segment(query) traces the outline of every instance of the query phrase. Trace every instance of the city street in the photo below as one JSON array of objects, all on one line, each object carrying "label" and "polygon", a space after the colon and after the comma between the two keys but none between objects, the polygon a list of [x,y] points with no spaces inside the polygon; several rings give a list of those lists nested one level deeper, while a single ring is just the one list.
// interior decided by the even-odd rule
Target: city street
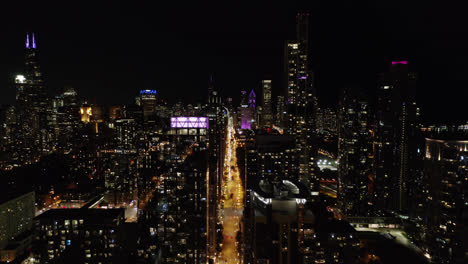
[{"label": "city street", "polygon": [[242,217],[244,193],[243,186],[238,167],[236,154],[237,142],[235,136],[235,130],[233,126],[232,118],[229,118],[227,138],[226,139],[226,148],[223,172],[223,176],[222,189],[223,195],[220,203],[225,205],[220,209],[220,218],[223,224],[223,239],[222,250],[216,262],[220,264],[225,263],[227,264],[242,263],[242,259],[238,250],[238,246],[237,235],[240,229],[240,221]]}]

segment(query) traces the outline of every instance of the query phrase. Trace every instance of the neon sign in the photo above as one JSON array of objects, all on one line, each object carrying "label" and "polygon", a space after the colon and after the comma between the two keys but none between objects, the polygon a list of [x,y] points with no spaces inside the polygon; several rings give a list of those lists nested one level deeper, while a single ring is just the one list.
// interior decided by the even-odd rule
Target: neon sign
[{"label": "neon sign", "polygon": [[208,118],[206,117],[171,117],[171,128],[207,128],[209,127]]}]

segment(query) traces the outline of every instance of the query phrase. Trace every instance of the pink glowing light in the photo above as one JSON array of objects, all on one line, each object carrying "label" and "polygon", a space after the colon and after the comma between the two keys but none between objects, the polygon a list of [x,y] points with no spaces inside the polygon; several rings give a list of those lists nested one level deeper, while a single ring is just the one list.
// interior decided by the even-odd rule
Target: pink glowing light
[{"label": "pink glowing light", "polygon": [[406,66],[407,62],[406,60],[404,61],[392,61],[392,65],[399,64],[405,64]]},{"label": "pink glowing light", "polygon": [[208,120],[209,121],[207,117],[171,117],[171,128],[208,128],[209,126]]}]

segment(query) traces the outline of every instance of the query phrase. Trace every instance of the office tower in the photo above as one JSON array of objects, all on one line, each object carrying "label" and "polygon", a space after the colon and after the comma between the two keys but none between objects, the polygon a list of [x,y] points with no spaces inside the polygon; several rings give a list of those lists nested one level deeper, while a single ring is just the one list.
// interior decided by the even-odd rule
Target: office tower
[{"label": "office tower", "polygon": [[285,106],[284,96],[277,96],[276,109],[276,118],[275,125],[278,126],[282,128],[284,128],[285,122],[285,118],[286,110]]},{"label": "office tower", "polygon": [[239,127],[241,127],[241,129],[251,129],[251,123],[250,125],[251,118],[249,110],[248,105],[247,91],[241,91],[240,103],[238,108],[237,111],[238,115],[238,119],[240,123]]},{"label": "office tower", "polygon": [[69,87],[65,88],[62,94],[54,99],[53,102],[54,109],[55,109],[57,133],[59,145],[62,148],[70,150],[77,133],[80,126],[80,109],[78,99],[78,94],[74,88]]},{"label": "office tower", "polygon": [[326,135],[334,136],[337,135],[337,121],[338,117],[336,112],[334,109],[330,108],[325,108],[323,109],[318,109],[316,118],[317,118],[316,124],[316,128],[319,133]]},{"label": "office tower", "polygon": [[247,91],[241,91],[240,105],[239,106],[237,110],[238,110],[238,120],[240,120],[240,125],[241,129],[254,129],[256,125],[255,117],[256,97],[255,93],[252,89],[251,91],[248,95]]},{"label": "office tower", "polygon": [[[206,151],[201,151],[195,147],[192,154],[181,163],[171,155],[167,157],[167,163],[170,167],[168,171],[164,176],[164,179],[158,187],[156,198],[158,202],[157,211],[157,226],[156,230],[159,248],[161,249],[161,263],[206,263],[207,243],[207,234],[206,230],[207,220],[207,200],[206,202],[207,195],[206,158]],[[193,136],[188,134],[176,136],[182,141]],[[199,140],[199,144],[204,145],[207,143]],[[187,129],[185,126],[178,129]],[[173,152],[177,149],[174,145]]]},{"label": "office tower", "polygon": [[35,196],[34,192],[28,192],[26,193],[3,193],[0,200],[0,262],[6,262],[21,261],[20,257],[24,257],[26,253],[30,250],[31,244],[31,236],[30,231],[32,227],[35,210]]},{"label": "office tower", "polygon": [[263,100],[262,105],[261,126],[264,127],[271,127],[273,124],[273,119],[272,98],[272,81],[270,80],[262,80],[261,83],[262,94]]},{"label": "office tower", "polygon": [[49,102],[46,93],[43,79],[39,64],[38,53],[35,37],[34,33],[30,34],[28,33],[26,37],[25,62],[25,68],[24,75],[17,75],[15,78],[17,117],[18,123],[17,132],[18,136],[17,140],[18,148],[23,154],[21,158],[24,161],[29,162],[43,153],[48,151],[52,142],[52,132],[48,126],[48,116],[50,112]]},{"label": "office tower", "polygon": [[[3,105],[1,106],[0,107],[0,151],[4,151],[6,147],[7,143],[8,140],[6,139],[8,138],[7,133],[7,128],[8,128],[6,120],[7,113],[8,107]],[[1,168],[1,164],[0,166]]]},{"label": "office tower", "polygon": [[299,183],[285,180],[273,183],[265,179],[257,181],[252,187],[247,202],[249,206],[245,209],[248,213],[246,220],[250,230],[250,234],[248,234],[248,244],[252,251],[246,252],[245,258],[253,263],[303,263],[306,254],[301,248],[308,240],[312,238],[313,231],[310,227],[314,220],[313,214],[305,209],[308,193],[305,187]]},{"label": "office tower", "polygon": [[339,162],[338,177],[338,196],[344,212],[348,215],[365,216],[370,214],[373,208],[374,200],[374,178],[372,166],[373,164],[373,150],[372,146],[373,140],[373,136],[372,117],[368,101],[365,96],[350,87],[342,90],[340,98],[339,113],[339,121],[338,158]]},{"label": "office tower", "polygon": [[416,150],[411,138],[417,128],[417,122],[419,114],[419,110],[416,105],[415,99],[416,91],[416,75],[408,70],[408,66],[407,61],[393,61],[390,70],[380,76],[379,84],[377,93],[375,129],[376,134],[375,173],[375,183],[378,207],[403,211],[407,209],[407,185],[409,169],[409,165],[412,161],[413,154]]},{"label": "office tower", "polygon": [[359,242],[355,235],[355,231],[347,222],[335,220],[324,208],[316,208],[309,200],[309,189],[299,182],[286,180],[273,183],[266,179],[261,179],[254,184],[247,197],[245,213],[245,229],[249,231],[246,235],[246,248],[251,249],[246,251],[244,263],[264,263],[281,264],[304,263],[358,263],[359,257]]},{"label": "office tower", "polygon": [[140,93],[140,103],[143,109],[144,120],[147,121],[153,117],[154,117],[156,105],[157,105],[157,95],[156,90],[141,90]]},{"label": "office tower", "polygon": [[468,220],[467,210],[468,212],[468,146],[467,142],[468,135],[466,127],[464,125],[450,131],[446,129],[439,129],[442,127],[435,127],[431,133],[425,133],[426,139],[424,166],[424,187],[422,193],[424,199],[421,202],[421,206],[425,209],[425,213],[422,217],[426,222],[428,229],[426,236],[426,241],[429,253],[432,259],[433,263],[466,263],[468,250],[468,229],[465,227]]},{"label": "office tower", "polygon": [[171,139],[169,144],[162,144],[158,146],[158,151],[150,152],[150,160],[146,158],[142,164],[149,169],[151,163],[153,168],[159,166],[163,161],[167,170],[159,178],[153,200],[155,204],[153,208],[149,207],[146,213],[150,216],[149,226],[153,229],[158,242],[157,249],[161,250],[160,263],[206,263],[207,245],[207,211],[208,207],[207,200],[207,184],[208,180],[207,169],[208,162],[207,153],[209,119],[205,117],[180,117],[170,117],[171,130],[167,132]]},{"label": "office tower", "polygon": [[32,157],[34,152],[31,148],[31,146],[34,146],[36,135],[37,129],[37,114],[32,108],[28,94],[28,87],[25,75],[16,75],[15,79],[16,95],[16,101],[15,105],[16,115],[16,131],[15,141],[18,151],[22,153],[22,161],[26,161]]},{"label": "office tower", "polygon": [[249,93],[248,98],[248,107],[251,119],[250,124],[252,129],[253,128],[257,128],[258,124],[258,120],[257,116],[259,111],[258,112],[257,103],[257,97],[255,92],[253,88]]},{"label": "office tower", "polygon": [[250,141],[246,142],[246,147],[247,155],[246,159],[247,173],[247,188],[251,189],[252,185],[261,179],[267,179],[272,182],[277,182],[283,180],[293,180],[297,177],[298,171],[297,163],[293,154],[295,147],[295,140],[293,136],[287,135],[281,135],[272,131],[271,133],[258,134]]},{"label": "office tower", "polygon": [[45,212],[34,219],[35,225],[34,235],[35,239],[33,249],[36,256],[42,263],[54,263],[58,262],[75,263],[128,263],[122,251],[124,241],[123,226],[125,221],[124,214],[124,209],[85,209],[53,209]]},{"label": "office tower", "polygon": [[287,41],[285,47],[285,74],[287,97],[286,95],[287,115],[287,132],[296,137],[296,153],[298,157],[299,171],[298,179],[312,190],[318,190],[318,185],[316,172],[313,168],[314,159],[312,142],[312,138],[314,129],[315,115],[314,110],[315,102],[313,88],[313,75],[309,69],[308,62],[308,33],[309,13],[305,12],[299,12],[296,17],[297,35],[297,39]]},{"label": "office tower", "polygon": [[30,108],[27,110],[34,116],[33,128],[35,137],[35,142],[40,149],[37,150],[41,152],[49,148],[50,143],[50,132],[47,119],[50,112],[49,101],[46,92],[43,78],[39,63],[38,52],[36,41],[34,33],[30,34],[32,35],[27,34],[26,47],[25,65],[26,93],[27,98]]},{"label": "office tower", "polygon": [[207,202],[207,256],[209,259],[213,259],[217,251],[219,251],[218,244],[220,242],[217,236],[218,206],[218,202],[221,196],[221,185],[223,162],[223,150],[225,135],[224,136],[225,128],[224,110],[223,108],[219,89],[215,86],[213,76],[211,76],[208,91],[208,102],[206,112],[209,121],[208,128],[208,136],[209,140],[208,151],[208,156],[210,157],[208,165]]}]

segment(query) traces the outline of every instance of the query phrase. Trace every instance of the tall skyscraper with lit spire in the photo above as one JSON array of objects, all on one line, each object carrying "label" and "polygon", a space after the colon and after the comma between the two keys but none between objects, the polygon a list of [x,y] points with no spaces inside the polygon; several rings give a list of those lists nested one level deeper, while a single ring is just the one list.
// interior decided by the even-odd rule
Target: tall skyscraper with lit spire
[{"label": "tall skyscraper with lit spire", "polygon": [[22,153],[27,157],[32,157],[37,156],[48,149],[54,139],[52,130],[48,129],[49,103],[45,89],[43,78],[39,63],[36,37],[34,33],[27,33],[25,44],[25,65],[24,74],[16,76],[15,81],[16,91],[17,89],[16,101],[18,124],[18,137],[17,142],[20,149],[23,149]]},{"label": "tall skyscraper with lit spire", "polygon": [[306,11],[299,11],[296,17],[296,30],[297,36],[296,40],[288,40],[285,44],[285,71],[286,105],[287,111],[286,120],[288,133],[296,137],[296,148],[299,174],[297,178],[312,190],[318,189],[317,178],[314,167],[313,154],[313,147],[311,143],[314,130],[315,116],[315,95],[313,83],[313,75],[310,69],[308,60],[309,40],[309,13]]}]

